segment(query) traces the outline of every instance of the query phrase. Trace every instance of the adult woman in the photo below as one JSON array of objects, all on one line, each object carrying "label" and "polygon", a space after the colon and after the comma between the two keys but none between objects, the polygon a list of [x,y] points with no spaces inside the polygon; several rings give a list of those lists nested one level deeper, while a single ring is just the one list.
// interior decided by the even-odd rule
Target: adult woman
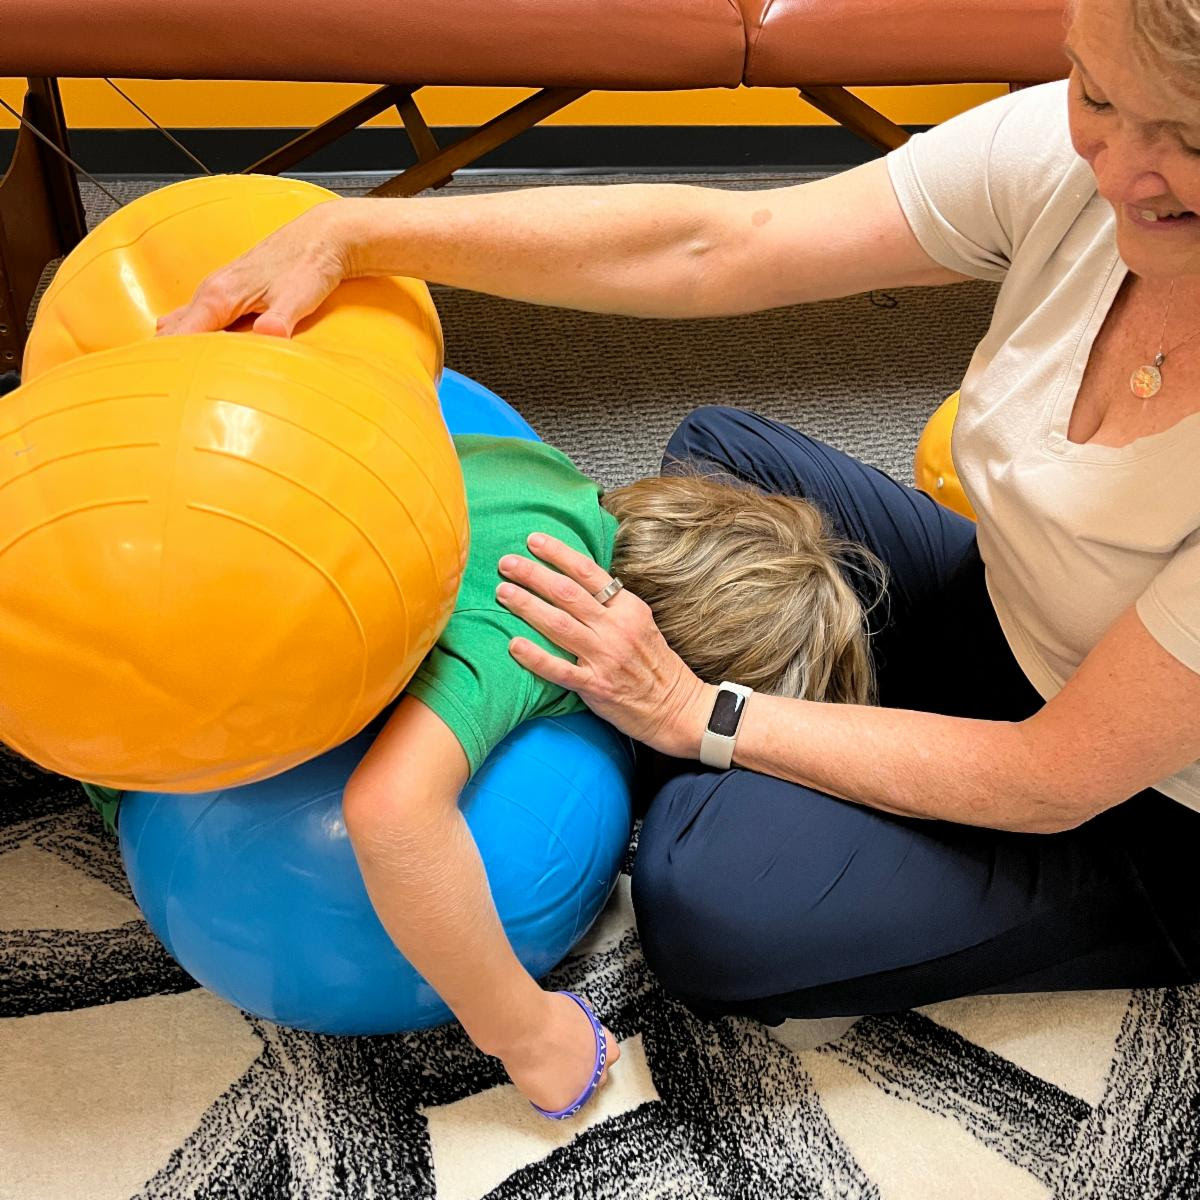
[{"label": "adult woman", "polygon": [[[221,327],[254,310],[259,331],[286,333],[347,272],[395,271],[539,302],[642,315],[719,315],[891,286],[943,284],[974,276],[1003,280],[994,321],[965,379],[955,455],[980,531],[802,434],[746,414],[709,410],[685,421],[667,450],[818,501],[841,533],[872,548],[890,569],[890,621],[872,628],[881,706],[839,706],[753,695],[743,706],[732,771],[678,764],[648,814],[634,880],[639,923],[650,964],[699,1012],[740,1012],[767,1020],[887,1009],[971,992],[1174,983],[1200,977],[1200,909],[1185,884],[1200,816],[1200,491],[1194,481],[1200,434],[1200,8],[1190,0],[1079,0],[1068,36],[1072,79],[1005,98],[954,120],[880,161],[819,183],[767,192],[728,193],[656,186],[326,206],[212,278],[163,331]],[[579,658],[573,666],[514,640],[513,656],[671,758],[699,758],[717,693],[669,652],[637,597],[623,593],[601,612],[585,603],[609,578],[597,565],[547,539],[531,549],[576,582],[572,589],[537,561],[506,555],[504,603]]]}]

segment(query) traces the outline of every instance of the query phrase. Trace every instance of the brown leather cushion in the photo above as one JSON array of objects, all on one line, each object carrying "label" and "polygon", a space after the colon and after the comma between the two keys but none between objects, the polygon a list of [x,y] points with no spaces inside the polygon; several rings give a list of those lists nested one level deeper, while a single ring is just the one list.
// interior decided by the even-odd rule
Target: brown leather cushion
[{"label": "brown leather cushion", "polygon": [[575,86],[602,89],[663,89],[738,85],[746,51],[738,0],[253,0],[235,4],[228,0],[0,0],[0,76],[56,76],[341,81],[422,85]]},{"label": "brown leather cushion", "polygon": [[760,86],[794,86],[799,84],[868,85],[969,82],[1033,83],[1066,76],[1070,66],[1060,50],[1065,34],[1062,0],[765,0],[741,0],[749,47],[745,82]]},{"label": "brown leather cushion", "polygon": [[751,85],[1034,82],[1064,75],[1062,0],[432,0],[256,0],[236,6],[225,0],[0,0],[0,75],[343,81],[421,85],[568,86],[621,90],[735,86],[743,79]]}]

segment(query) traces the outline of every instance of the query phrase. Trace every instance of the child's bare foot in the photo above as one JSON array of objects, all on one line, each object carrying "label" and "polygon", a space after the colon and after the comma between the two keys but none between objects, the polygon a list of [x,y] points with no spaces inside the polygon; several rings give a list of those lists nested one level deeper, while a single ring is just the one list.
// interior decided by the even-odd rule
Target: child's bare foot
[{"label": "child's bare foot", "polygon": [[[563,993],[544,993],[543,1011],[537,1016],[536,1031],[529,1043],[500,1058],[514,1084],[534,1105],[549,1112],[557,1112],[574,1103],[586,1089],[596,1060],[596,1037],[588,1015],[571,996]],[[608,1068],[621,1057],[619,1045],[608,1030],[604,1029],[607,1062],[599,1082],[604,1083]]]}]

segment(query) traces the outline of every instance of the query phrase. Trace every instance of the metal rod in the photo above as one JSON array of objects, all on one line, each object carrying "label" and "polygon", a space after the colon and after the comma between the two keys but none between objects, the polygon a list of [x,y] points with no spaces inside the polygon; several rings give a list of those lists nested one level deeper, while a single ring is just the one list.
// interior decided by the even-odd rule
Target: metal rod
[{"label": "metal rod", "polygon": [[198,166],[205,174],[210,176],[214,174],[203,162],[139,105],[110,78],[104,77],[105,81],[135,109],[153,125],[171,143]]}]

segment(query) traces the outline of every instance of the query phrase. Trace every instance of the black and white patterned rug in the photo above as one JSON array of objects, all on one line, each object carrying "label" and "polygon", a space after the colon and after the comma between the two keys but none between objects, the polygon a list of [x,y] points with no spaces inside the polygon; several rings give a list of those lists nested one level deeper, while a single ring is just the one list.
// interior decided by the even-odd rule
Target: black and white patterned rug
[{"label": "black and white patterned rug", "polygon": [[584,945],[559,969],[554,982],[586,991],[622,1044],[623,1054],[599,1100],[577,1124],[551,1125],[535,1117],[491,1061],[475,1051],[457,1026],[386,1038],[337,1038],[296,1032],[247,1016],[194,984],[165,954],[133,905],[116,849],[76,786],[7,755],[0,758],[0,1196],[5,1200],[165,1200],[402,1198],[406,1200],[612,1200],[647,1197],[677,1200],[925,1200],[936,1197],[1013,1200],[1055,1197],[1190,1198],[1200,1195],[1197,1135],[1200,1124],[1200,989],[971,999],[892,1016],[865,1018],[844,1032],[794,1021],[774,1031],[745,1020],[698,1021],[664,994],[644,965],[629,909],[627,876]]}]

